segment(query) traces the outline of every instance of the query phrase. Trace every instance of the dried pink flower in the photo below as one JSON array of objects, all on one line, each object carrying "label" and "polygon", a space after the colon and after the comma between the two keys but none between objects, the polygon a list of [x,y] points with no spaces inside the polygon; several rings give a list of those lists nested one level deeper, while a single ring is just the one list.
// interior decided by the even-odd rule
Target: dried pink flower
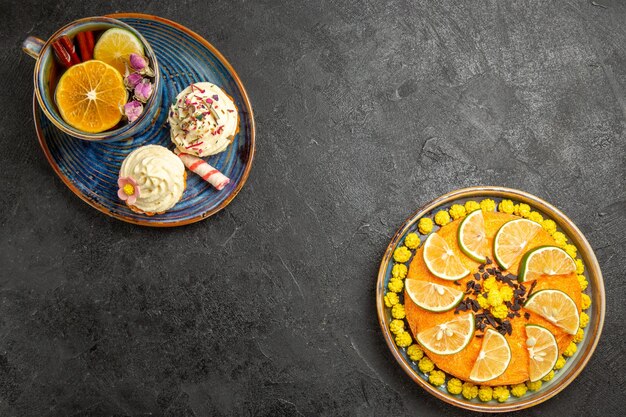
[{"label": "dried pink flower", "polygon": [[141,74],[135,73],[131,73],[126,75],[124,79],[124,83],[127,89],[132,90],[130,91],[134,90],[137,85],[141,82],[143,78]]},{"label": "dried pink flower", "polygon": [[123,114],[128,118],[129,122],[134,122],[142,114],[143,110],[143,105],[138,101],[130,101],[124,105]]},{"label": "dried pink flower", "polygon": [[134,93],[134,97],[135,99],[144,103],[148,100],[152,93],[153,87],[151,83],[148,79],[143,79],[140,83],[135,86]]},{"label": "dried pink flower", "polygon": [[155,75],[152,70],[149,66],[149,62],[147,58],[139,54],[131,53],[129,57],[129,62],[131,69],[139,73],[140,74],[145,75],[151,77]]},{"label": "dried pink flower", "polygon": [[136,71],[140,71],[149,65],[148,64],[147,59],[139,54],[131,53],[129,57],[129,61],[131,68],[135,70]]}]

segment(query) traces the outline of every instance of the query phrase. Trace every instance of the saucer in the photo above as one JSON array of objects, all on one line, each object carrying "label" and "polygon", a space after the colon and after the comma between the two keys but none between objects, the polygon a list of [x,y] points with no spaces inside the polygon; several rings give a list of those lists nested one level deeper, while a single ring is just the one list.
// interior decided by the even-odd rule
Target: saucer
[{"label": "saucer", "polygon": [[[158,59],[162,77],[162,104],[155,122],[142,134],[126,141],[105,143],[90,142],[72,137],[60,131],[45,117],[34,97],[33,109],[38,138],[43,151],[53,169],[70,190],[91,206],[108,215],[133,224],[157,227],[174,227],[196,222],[211,216],[228,205],[239,192],[248,178],[255,152],[255,127],[252,109],[245,89],[233,68],[217,49],[200,36],[184,26],[160,17],[142,14],[123,13],[106,16],[123,21],[141,33],[152,47]],[[232,180],[224,189],[218,191],[194,173],[188,172],[186,189],[181,200],[166,213],[149,216],[133,212],[117,196],[117,178],[122,162],[129,153],[140,146],[154,144],[165,146],[173,150],[167,118],[168,110],[178,93],[192,83],[208,81],[219,86],[232,97],[239,111],[239,132],[230,146],[224,152],[208,157],[206,161]]]}]

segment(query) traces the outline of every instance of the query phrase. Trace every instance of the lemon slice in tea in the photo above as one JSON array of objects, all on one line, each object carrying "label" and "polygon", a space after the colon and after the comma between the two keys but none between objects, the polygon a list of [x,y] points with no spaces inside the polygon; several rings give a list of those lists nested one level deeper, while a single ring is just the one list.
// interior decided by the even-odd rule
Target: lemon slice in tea
[{"label": "lemon slice in tea", "polygon": [[458,305],[464,296],[464,292],[457,289],[426,281],[411,279],[406,279],[406,291],[414,303],[425,310],[433,312],[444,312],[450,310]]},{"label": "lemon slice in tea", "polygon": [[426,240],[424,244],[423,256],[426,266],[433,275],[446,280],[457,280],[466,276],[470,272],[463,264],[456,254],[452,250],[444,239],[436,233],[432,233]]},{"label": "lemon slice in tea", "polygon": [[572,298],[560,290],[547,289],[538,291],[531,295],[525,303],[524,308],[529,311],[539,315],[571,335],[575,335],[578,331],[580,319],[578,309]]},{"label": "lemon slice in tea", "polygon": [[541,230],[541,226],[537,223],[526,219],[516,219],[505,223],[498,231],[494,239],[494,257],[499,266],[504,270],[508,269],[523,252],[527,245],[537,234]]},{"label": "lemon slice in tea", "polygon": [[473,382],[485,382],[496,378],[504,373],[509,365],[512,357],[511,350],[509,344],[504,336],[490,327],[484,334],[480,351],[469,377]]},{"label": "lemon slice in tea", "polygon": [[473,338],[475,329],[475,322],[474,313],[470,313],[461,315],[454,319],[419,332],[416,337],[418,342],[425,348],[434,353],[442,355],[449,355],[457,353],[464,349]]},{"label": "lemon slice in tea", "polygon": [[102,61],[112,66],[120,72],[120,74],[124,74],[126,69],[126,65],[129,61],[130,54],[133,53],[144,56],[144,49],[140,40],[132,33],[126,30],[119,28],[110,28],[101,35],[94,48],[94,59]]},{"label": "lemon slice in tea", "polygon": [[548,330],[540,325],[529,324],[525,326],[527,338],[526,343],[529,355],[529,377],[531,382],[538,381],[547,375],[554,367],[558,359],[559,354],[558,345],[555,336]]}]

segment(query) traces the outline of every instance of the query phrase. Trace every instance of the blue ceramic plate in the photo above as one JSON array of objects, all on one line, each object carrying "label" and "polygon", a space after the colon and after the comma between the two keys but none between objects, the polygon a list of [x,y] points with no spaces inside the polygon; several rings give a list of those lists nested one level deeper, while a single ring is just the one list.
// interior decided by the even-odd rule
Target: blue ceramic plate
[{"label": "blue ceramic plate", "polygon": [[[209,43],[197,34],[179,24],[159,17],[141,14],[117,14],[108,16],[125,22],[140,32],[147,40],[155,52],[161,69],[163,88],[162,108],[156,122],[140,136],[127,141],[104,143],[90,142],[74,138],[62,132],[49,122],[34,98],[34,118],[41,147],[54,170],[68,187],[84,201],[104,213],[124,221],[145,226],[170,227],[192,223],[208,217],[227,206],[242,188],[249,174],[255,150],[255,128],[252,109],[245,90],[234,70],[222,55]],[[133,150],[142,145],[157,144],[172,148],[167,120],[168,108],[180,91],[192,82],[209,81],[219,86],[232,97],[239,110],[240,118],[239,132],[233,143],[226,151],[208,158],[208,162],[232,180],[223,190],[219,191],[196,175],[188,171],[187,186],[182,198],[172,209],[163,214],[150,216],[134,213],[117,197],[117,178],[122,161]]]},{"label": "blue ceramic plate", "polygon": [[[560,211],[548,203],[530,194],[517,190],[501,187],[484,186],[462,189],[450,192],[427,204],[412,215],[398,230],[387,248],[380,266],[376,291],[377,310],[379,321],[385,340],[393,355],[402,368],[413,380],[433,395],[455,406],[475,411],[490,412],[510,412],[530,407],[549,399],[569,385],[583,369],[589,360],[599,340],[605,315],[605,291],[601,271],[593,250],[579,229]],[[549,382],[544,382],[541,388],[534,392],[529,391],[519,398],[513,396],[501,403],[496,401],[482,402],[477,399],[468,400],[460,395],[449,394],[445,386],[435,387],[428,382],[428,376],[419,370],[418,364],[410,360],[405,349],[397,346],[394,341],[394,336],[388,328],[392,319],[390,309],[385,306],[384,299],[394,263],[392,256],[396,248],[401,245],[408,233],[416,232],[419,219],[423,217],[433,217],[438,210],[448,210],[452,204],[463,204],[468,200],[479,201],[486,198],[494,199],[498,204],[502,199],[509,199],[517,203],[524,203],[530,205],[531,209],[556,222],[559,231],[565,234],[570,242],[578,248],[578,254],[585,266],[584,274],[590,284],[584,292],[590,296],[592,301],[591,307],[585,311],[590,317],[584,338],[578,345],[578,350],[555,375]],[[427,236],[420,235],[421,243]],[[400,303],[405,295],[400,293]]]}]

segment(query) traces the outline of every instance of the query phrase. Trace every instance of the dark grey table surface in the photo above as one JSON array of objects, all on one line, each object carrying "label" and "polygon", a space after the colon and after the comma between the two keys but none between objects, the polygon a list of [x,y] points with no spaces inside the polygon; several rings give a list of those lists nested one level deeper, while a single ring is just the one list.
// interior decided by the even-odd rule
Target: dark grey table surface
[{"label": "dark grey table surface", "polygon": [[[395,363],[384,342],[376,319],[374,289],[379,260],[397,227],[419,206],[447,191],[471,185],[494,184],[522,189],[549,200],[573,219],[594,247],[607,283],[607,315],[602,340],[588,366],[570,387],[553,399],[518,415],[617,416],[626,404],[625,258],[626,212],[626,2],[604,0],[548,2],[284,1],[280,2],[220,1],[47,2],[27,0],[0,4],[0,416],[414,415],[459,416],[472,414],[440,402],[412,382]],[[77,18],[117,11],[139,11],[173,19],[205,36],[232,62],[250,95],[257,119],[257,155],[249,180],[240,195],[224,211],[200,223],[165,231],[136,227],[105,216],[76,198],[51,171],[38,145],[31,115],[33,61],[19,50],[26,35],[48,36],[58,27]]]}]

